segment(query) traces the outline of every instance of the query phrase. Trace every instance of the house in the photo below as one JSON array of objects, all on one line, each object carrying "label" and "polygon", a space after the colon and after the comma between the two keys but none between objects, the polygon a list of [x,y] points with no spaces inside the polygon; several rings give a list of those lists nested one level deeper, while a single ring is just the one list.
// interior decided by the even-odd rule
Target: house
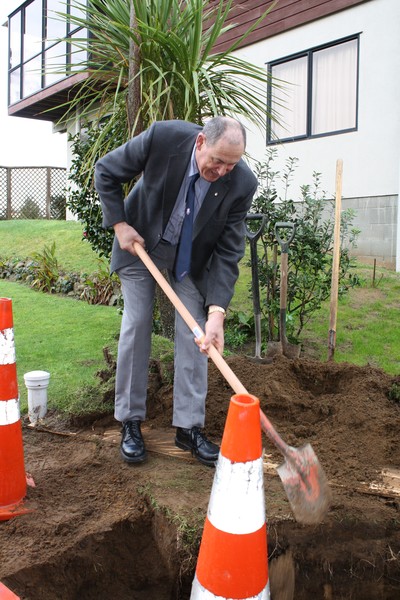
[{"label": "house", "polygon": [[[312,183],[313,171],[321,173],[321,186],[332,198],[335,193],[335,179],[337,158],[343,160],[342,207],[355,209],[355,225],[361,232],[356,253],[361,258],[400,271],[400,218],[399,201],[400,155],[399,151],[400,121],[397,102],[400,92],[400,39],[398,32],[400,21],[400,3],[396,0],[280,0],[271,3],[271,12],[237,51],[238,55],[260,66],[267,65],[273,77],[283,82],[281,90],[274,89],[266,90],[265,100],[271,109],[279,113],[279,124],[267,122],[264,134],[250,129],[248,147],[249,154],[261,161],[268,147],[276,148],[278,171],[282,169],[288,157],[298,157],[298,165],[291,187],[294,196],[300,197],[300,185]],[[49,11],[77,10],[69,0],[28,0],[9,16],[10,48],[9,97],[9,114],[57,121],[59,110],[44,112],[50,108],[61,106],[67,97],[73,94],[85,76],[74,67],[78,57],[71,53],[68,41],[61,50],[52,40],[57,37],[88,35],[84,30],[68,30],[68,24],[49,18]],[[215,50],[224,49],[263,13],[268,3],[261,0],[247,0],[235,3],[230,20],[240,25],[224,35]],[[52,73],[51,66],[60,54],[66,54],[65,72]],[[43,77],[37,67],[41,63],[51,69]],[[64,125],[75,134],[76,122]],[[48,8],[42,20],[42,4]]]}]

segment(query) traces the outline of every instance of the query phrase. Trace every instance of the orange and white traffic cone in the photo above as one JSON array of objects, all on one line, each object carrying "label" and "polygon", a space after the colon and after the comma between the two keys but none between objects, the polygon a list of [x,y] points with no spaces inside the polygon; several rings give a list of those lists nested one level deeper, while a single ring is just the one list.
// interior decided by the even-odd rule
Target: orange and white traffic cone
[{"label": "orange and white traffic cone", "polygon": [[22,501],[26,494],[27,485],[24,464],[24,459],[17,378],[13,328],[12,301],[7,298],[0,298],[0,521],[9,519],[20,514],[28,512],[28,510],[21,506]]},{"label": "orange and white traffic cone", "polygon": [[259,399],[250,395],[241,394],[232,396],[226,422],[198,557],[195,577],[192,585],[191,600],[235,599],[246,600],[269,600],[268,561],[263,472]]},{"label": "orange and white traffic cone", "polygon": [[20,597],[15,594],[8,588],[3,584],[0,581],[0,600],[20,600]]}]

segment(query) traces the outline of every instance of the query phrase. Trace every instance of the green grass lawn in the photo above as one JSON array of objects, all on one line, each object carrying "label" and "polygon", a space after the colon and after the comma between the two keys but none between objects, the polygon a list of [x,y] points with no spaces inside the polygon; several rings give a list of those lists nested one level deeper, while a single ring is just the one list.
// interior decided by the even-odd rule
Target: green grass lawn
[{"label": "green grass lawn", "polygon": [[0,297],[10,298],[12,302],[14,326],[14,336],[17,361],[17,371],[22,411],[26,408],[27,392],[22,375],[30,371],[42,370],[50,372],[50,382],[48,390],[48,405],[63,410],[70,410],[73,405],[78,413],[85,404],[85,399],[79,397],[79,389],[96,383],[95,372],[104,366],[103,347],[109,345],[115,348],[121,318],[114,307],[88,305],[81,301],[37,292],[22,284],[0,280]]},{"label": "green grass lawn", "polygon": [[[337,314],[335,360],[339,362],[347,362],[359,365],[370,364],[394,375],[400,374],[400,274],[378,267],[379,276],[373,283],[373,268],[360,264],[354,270],[361,278],[361,285],[353,289],[339,301]],[[328,356],[328,342],[330,307],[327,301],[304,329],[302,339],[306,354],[319,360],[326,360]]]},{"label": "green grass lawn", "polygon": [[83,228],[81,223],[74,221],[36,220],[15,220],[13,221],[0,221],[0,258],[16,257],[24,259],[36,252],[41,252],[45,246],[51,247],[52,243],[56,243],[56,257],[61,268],[68,272],[80,272],[93,273],[98,267],[98,256],[91,248],[90,244],[82,239]]},{"label": "green grass lawn", "polygon": [[[95,373],[104,367],[103,348],[108,345],[115,352],[121,317],[115,307],[93,306],[78,300],[34,291],[24,284],[0,280],[0,297],[12,298],[18,376],[22,411],[26,410],[27,393],[22,375],[33,370],[46,370],[51,376],[48,392],[49,406],[69,412],[92,411],[97,400],[90,393],[85,399],[85,388],[99,383]],[[394,375],[400,374],[400,274],[379,268],[374,286],[372,280],[372,268],[360,265],[354,269],[360,276],[362,284],[339,301],[337,317],[335,361],[361,365],[370,364]],[[94,272],[98,267],[96,255],[82,239],[82,226],[74,221],[0,221],[0,260],[12,256],[24,258],[55,241],[57,257],[61,266],[73,272]],[[328,355],[329,302],[326,302],[304,329],[301,338],[302,356],[325,361]],[[249,292],[251,274],[243,259],[241,271],[231,306],[236,310],[242,310],[250,314],[253,310]],[[154,335],[153,353],[159,356],[169,354],[171,343]]]}]

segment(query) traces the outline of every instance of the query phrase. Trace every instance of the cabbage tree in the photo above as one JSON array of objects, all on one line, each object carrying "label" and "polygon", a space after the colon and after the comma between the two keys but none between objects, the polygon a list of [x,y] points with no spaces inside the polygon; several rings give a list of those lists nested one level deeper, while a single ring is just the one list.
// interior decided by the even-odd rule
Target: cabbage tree
[{"label": "cabbage tree", "polygon": [[[216,53],[214,47],[224,33],[237,25],[227,25],[227,19],[233,7],[233,0],[98,0],[89,0],[88,4],[75,0],[74,4],[84,16],[64,15],[74,27],[81,26],[90,32],[88,59],[74,66],[89,75],[78,93],[65,107],[65,118],[79,110],[81,118],[104,123],[88,161],[112,148],[113,139],[128,139],[156,120],[181,119],[199,123],[208,117],[222,114],[246,118],[264,130],[267,116],[266,102],[267,70],[244,60],[233,53],[241,43],[267,16],[273,3],[256,22],[225,51]],[[72,51],[81,56],[88,43],[87,39],[74,37]],[[116,129],[121,133],[115,137]],[[108,135],[112,129],[114,136]]]}]

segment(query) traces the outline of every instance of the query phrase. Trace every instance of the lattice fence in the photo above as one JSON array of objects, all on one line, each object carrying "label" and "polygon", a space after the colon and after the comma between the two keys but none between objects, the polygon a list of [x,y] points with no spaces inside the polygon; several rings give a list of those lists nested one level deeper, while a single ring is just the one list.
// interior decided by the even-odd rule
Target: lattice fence
[{"label": "lattice fence", "polygon": [[0,220],[19,219],[47,219],[66,220],[66,169],[55,167],[0,167]]}]

